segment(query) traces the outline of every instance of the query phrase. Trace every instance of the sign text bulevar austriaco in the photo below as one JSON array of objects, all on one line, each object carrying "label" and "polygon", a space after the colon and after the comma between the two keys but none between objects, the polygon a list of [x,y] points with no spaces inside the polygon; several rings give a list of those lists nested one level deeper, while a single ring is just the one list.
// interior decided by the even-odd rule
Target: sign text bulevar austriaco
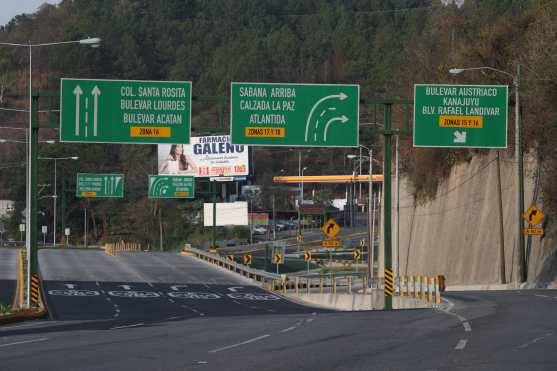
[{"label": "sign text bulevar austriaco", "polygon": [[64,142],[120,143],[189,143],[191,122],[191,82],[177,81],[96,80],[63,78],[61,82],[60,140]]},{"label": "sign text bulevar austriaco", "polygon": [[292,146],[358,147],[359,105],[359,85],[327,84],[250,83],[249,83],[232,82],[231,87],[231,139],[233,144]]},{"label": "sign text bulevar austriaco", "polygon": [[508,94],[508,87],[493,85],[469,85],[415,84],[414,123],[414,147],[456,147],[479,148],[507,148]]}]

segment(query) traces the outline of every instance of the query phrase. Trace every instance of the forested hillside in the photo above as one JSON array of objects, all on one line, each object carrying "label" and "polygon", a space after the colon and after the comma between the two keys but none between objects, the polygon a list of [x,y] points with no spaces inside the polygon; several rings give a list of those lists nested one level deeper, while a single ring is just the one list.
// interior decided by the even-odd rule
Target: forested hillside
[{"label": "forested hillside", "polygon": [[[0,42],[35,43],[78,39],[89,36],[102,37],[102,45],[97,49],[73,45],[36,48],[33,55],[33,88],[58,91],[60,77],[193,81],[193,108],[193,135],[228,132],[228,107],[202,97],[228,96],[230,81],[328,83],[355,83],[361,86],[361,122],[379,124],[362,127],[359,141],[365,145],[381,145],[382,114],[370,103],[374,100],[388,98],[412,99],[413,83],[492,83],[512,85],[512,80],[503,74],[472,72],[450,77],[448,69],[452,67],[490,66],[515,74],[517,63],[522,66],[520,89],[525,150],[533,150],[543,169],[541,178],[544,203],[549,214],[557,211],[556,171],[554,166],[556,142],[557,49],[557,0],[467,0],[461,8],[434,0],[306,0],[234,0],[228,1],[206,0],[63,0],[59,6],[44,5],[37,14],[18,16],[0,30]],[[147,175],[157,172],[156,145],[75,145],[59,144],[41,144],[41,156],[79,155],[80,161],[59,162],[59,193],[68,190],[63,212],[67,224],[81,236],[83,205],[88,202],[91,240],[98,241],[125,238],[132,233],[145,243],[156,243],[161,220],[170,245],[179,243],[203,230],[191,223],[206,196],[201,188],[195,201],[153,201],[146,198]],[[425,198],[434,193],[437,183],[453,164],[486,151],[413,149],[411,138],[401,137],[404,170],[414,182],[416,197]],[[27,49],[2,47],[0,51],[0,107],[27,108],[28,71]],[[20,221],[18,216],[25,204],[24,145],[0,143],[0,198],[17,200],[17,212],[9,224],[13,235]],[[126,176],[126,194],[123,200],[83,200],[74,197],[75,172],[123,172]],[[253,184],[270,185],[272,176],[284,169],[291,174],[298,174],[298,150],[262,148],[253,150]],[[315,150],[303,153],[304,161],[311,164],[306,174],[351,173],[353,164],[345,158],[352,150]],[[0,126],[25,126],[26,114],[0,110]],[[41,162],[39,183],[52,184],[53,165]],[[44,220],[52,219],[51,197],[38,201]],[[25,140],[17,130],[0,129],[0,138]],[[401,128],[407,123],[402,109],[395,111],[395,126]],[[41,140],[58,137],[57,130],[41,130]],[[514,127],[509,125],[509,157],[513,152]],[[325,200],[333,196],[330,187],[317,196]],[[46,186],[42,195],[53,193]],[[515,121],[511,112],[508,123]],[[515,103],[511,97],[510,112]],[[286,198],[282,193],[277,202]]]}]

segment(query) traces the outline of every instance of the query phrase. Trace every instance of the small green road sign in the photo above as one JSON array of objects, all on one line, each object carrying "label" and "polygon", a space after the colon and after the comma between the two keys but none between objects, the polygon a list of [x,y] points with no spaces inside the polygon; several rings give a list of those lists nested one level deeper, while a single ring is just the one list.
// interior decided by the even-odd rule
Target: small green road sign
[{"label": "small green road sign", "polygon": [[359,143],[358,129],[359,125],[359,85],[321,84],[252,83],[232,82],[231,87],[231,143],[236,144],[271,146],[312,146],[335,147],[357,147]]},{"label": "small green road sign", "polygon": [[189,143],[191,122],[191,82],[177,81],[146,81],[69,79],[63,78],[61,82],[60,102],[60,142],[122,143]]},{"label": "small green road sign", "polygon": [[416,84],[414,94],[414,127],[413,138],[415,147],[454,147],[477,148],[507,148],[508,96],[508,86],[490,85],[464,85]]},{"label": "small green road sign", "polygon": [[77,176],[76,197],[89,197],[93,198],[98,197],[109,197],[122,198],[124,193],[124,174],[106,174],[84,173],[78,173]]},{"label": "small green road sign", "polygon": [[191,199],[195,197],[195,177],[191,176],[152,175],[149,176],[149,183],[148,198],[189,198]]}]

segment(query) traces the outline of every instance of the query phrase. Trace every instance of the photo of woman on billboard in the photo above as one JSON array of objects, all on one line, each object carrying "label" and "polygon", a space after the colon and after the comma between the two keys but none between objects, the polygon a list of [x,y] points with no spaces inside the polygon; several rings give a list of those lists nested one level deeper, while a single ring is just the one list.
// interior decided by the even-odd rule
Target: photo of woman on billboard
[{"label": "photo of woman on billboard", "polygon": [[197,168],[190,156],[184,154],[183,144],[173,144],[170,149],[170,153],[166,159],[159,168],[159,174],[179,174],[177,175],[186,174],[196,174]]}]

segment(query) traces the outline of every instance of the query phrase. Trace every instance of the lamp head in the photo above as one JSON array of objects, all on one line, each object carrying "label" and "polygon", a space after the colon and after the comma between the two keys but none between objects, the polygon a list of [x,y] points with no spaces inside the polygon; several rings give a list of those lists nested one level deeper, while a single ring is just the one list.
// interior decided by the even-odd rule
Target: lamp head
[{"label": "lamp head", "polygon": [[449,73],[453,74],[454,75],[460,74],[460,73],[464,71],[464,69],[460,68],[451,68],[450,70],[449,68]]},{"label": "lamp head", "polygon": [[347,154],[346,158],[347,157],[349,159],[353,159],[359,156],[352,154]]},{"label": "lamp head", "polygon": [[77,160],[80,158],[77,156],[72,156],[71,159],[73,160]]},{"label": "lamp head", "polygon": [[91,45],[91,47],[95,48],[99,46],[101,42],[101,38],[95,37],[93,38],[88,38],[80,40],[79,41],[80,44],[87,45]]}]

